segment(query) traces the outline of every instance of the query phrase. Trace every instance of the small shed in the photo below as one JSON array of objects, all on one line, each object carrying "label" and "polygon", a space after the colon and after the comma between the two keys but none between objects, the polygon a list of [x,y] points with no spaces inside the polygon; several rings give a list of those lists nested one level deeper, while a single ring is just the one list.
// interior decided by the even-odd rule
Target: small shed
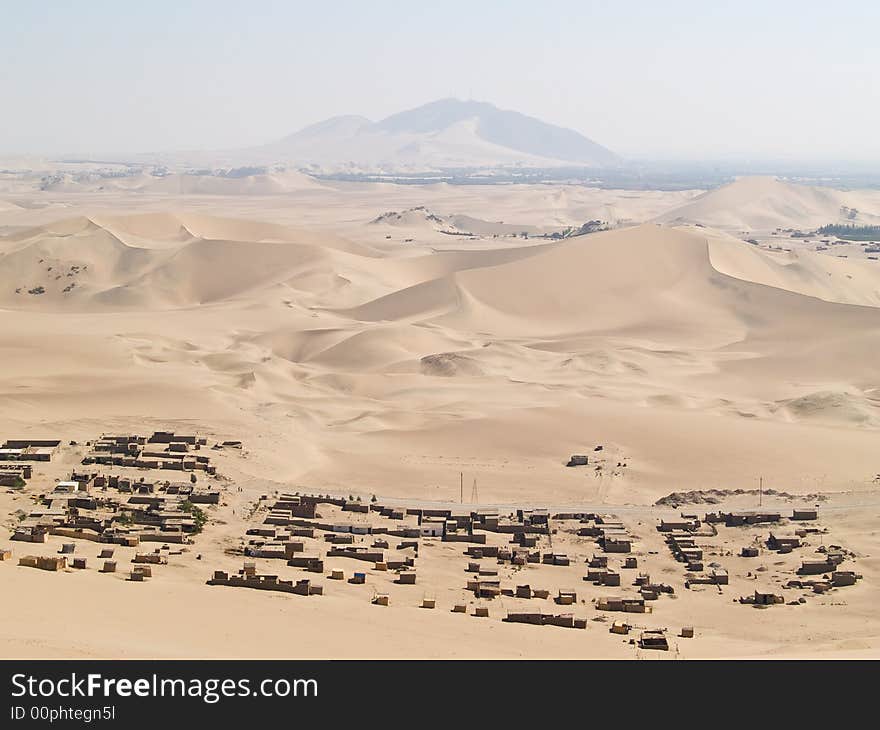
[{"label": "small shed", "polygon": [[571,605],[575,603],[577,599],[577,594],[575,590],[571,589],[560,589],[555,602],[560,605]]},{"label": "small shed", "polygon": [[668,641],[663,630],[646,630],[641,633],[639,644],[639,648],[646,649],[668,651],[669,647]]}]

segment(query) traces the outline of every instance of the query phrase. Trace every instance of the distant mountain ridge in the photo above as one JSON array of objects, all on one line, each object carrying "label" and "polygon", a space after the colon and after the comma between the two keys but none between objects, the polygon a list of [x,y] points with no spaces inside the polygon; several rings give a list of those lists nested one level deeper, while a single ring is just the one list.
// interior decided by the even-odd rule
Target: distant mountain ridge
[{"label": "distant mountain ridge", "polygon": [[594,167],[614,166],[622,161],[614,152],[573,130],[553,125],[514,111],[502,110],[486,102],[457,100],[450,97],[394,114],[376,123],[357,115],[337,116],[309,126],[276,142],[246,151],[251,154],[253,161],[270,161],[322,166],[343,166],[373,168],[413,168],[514,166],[545,167],[571,165]]}]

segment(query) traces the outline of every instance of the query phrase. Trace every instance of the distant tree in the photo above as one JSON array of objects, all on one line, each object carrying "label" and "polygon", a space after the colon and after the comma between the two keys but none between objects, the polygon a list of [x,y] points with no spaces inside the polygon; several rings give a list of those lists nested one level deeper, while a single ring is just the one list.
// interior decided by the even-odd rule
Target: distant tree
[{"label": "distant tree", "polygon": [[207,515],[203,510],[188,500],[181,503],[181,509],[192,516],[195,528],[195,533],[201,533],[208,520]]},{"label": "distant tree", "polygon": [[880,226],[874,225],[868,225],[860,226],[853,224],[829,224],[818,229],[818,233],[824,235],[833,235],[843,240],[864,241],[869,241],[880,238]]}]

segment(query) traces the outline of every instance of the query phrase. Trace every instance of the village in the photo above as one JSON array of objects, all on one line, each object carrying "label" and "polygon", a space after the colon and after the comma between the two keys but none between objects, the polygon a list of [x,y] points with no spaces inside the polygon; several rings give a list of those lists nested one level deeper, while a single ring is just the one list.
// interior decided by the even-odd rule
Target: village
[{"label": "village", "polygon": [[[211,441],[199,434],[156,431],[150,435],[106,434],[83,444],[53,440],[9,439],[0,448],[0,480],[19,506],[10,516],[8,539],[0,538],[0,562],[54,573],[97,572],[119,580],[141,583],[160,582],[164,571],[177,570],[223,598],[224,589],[269,591],[294,601],[338,594],[369,612],[417,607],[428,622],[432,612],[446,612],[485,621],[524,625],[522,631],[570,629],[583,636],[585,656],[596,630],[616,636],[634,651],[678,655],[682,642],[701,641],[700,611],[687,609],[691,603],[703,610],[709,601],[782,613],[837,592],[855,590],[862,580],[856,553],[837,543],[815,505],[708,512],[649,508],[614,512],[523,507],[505,510],[474,504],[400,504],[394,500],[279,490],[249,494],[219,471],[216,457],[229,458],[230,467],[243,448],[240,440]],[[64,449],[73,466],[51,479],[40,475]]]},{"label": "village", "polygon": [[[201,505],[218,505],[221,496],[218,487],[198,485],[197,472],[215,478],[216,470],[209,455],[199,453],[207,443],[203,437],[155,431],[151,436],[125,435],[105,435],[85,445],[87,450],[79,465],[52,485],[35,478],[32,461],[49,463],[62,446],[61,440],[7,440],[0,451],[0,476],[12,475],[2,485],[27,494],[31,503],[27,509],[17,509],[9,543],[35,551],[51,544],[53,538],[64,540],[55,554],[21,554],[17,562],[22,566],[52,571],[97,569],[104,574],[118,573],[133,582],[142,582],[153,575],[153,566],[167,565],[170,557],[189,551],[196,535],[201,532],[207,519]],[[166,469],[189,474],[185,482],[151,477]],[[88,544],[96,544],[97,555],[86,556]],[[12,549],[4,549],[0,555],[5,561],[12,558]],[[125,549],[126,562],[120,560],[120,548]]]}]

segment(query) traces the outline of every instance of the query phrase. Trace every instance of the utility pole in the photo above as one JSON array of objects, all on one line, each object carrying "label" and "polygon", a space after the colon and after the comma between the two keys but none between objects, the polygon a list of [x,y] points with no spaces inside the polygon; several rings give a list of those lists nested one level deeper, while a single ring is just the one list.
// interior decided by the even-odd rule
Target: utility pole
[{"label": "utility pole", "polygon": [[471,503],[477,503],[478,499],[477,481],[474,477],[471,496]]},{"label": "utility pole", "polygon": [[762,506],[763,486],[763,476],[759,476],[759,506]]},{"label": "utility pole", "polygon": [[463,472],[460,472],[460,504],[463,503]]}]

